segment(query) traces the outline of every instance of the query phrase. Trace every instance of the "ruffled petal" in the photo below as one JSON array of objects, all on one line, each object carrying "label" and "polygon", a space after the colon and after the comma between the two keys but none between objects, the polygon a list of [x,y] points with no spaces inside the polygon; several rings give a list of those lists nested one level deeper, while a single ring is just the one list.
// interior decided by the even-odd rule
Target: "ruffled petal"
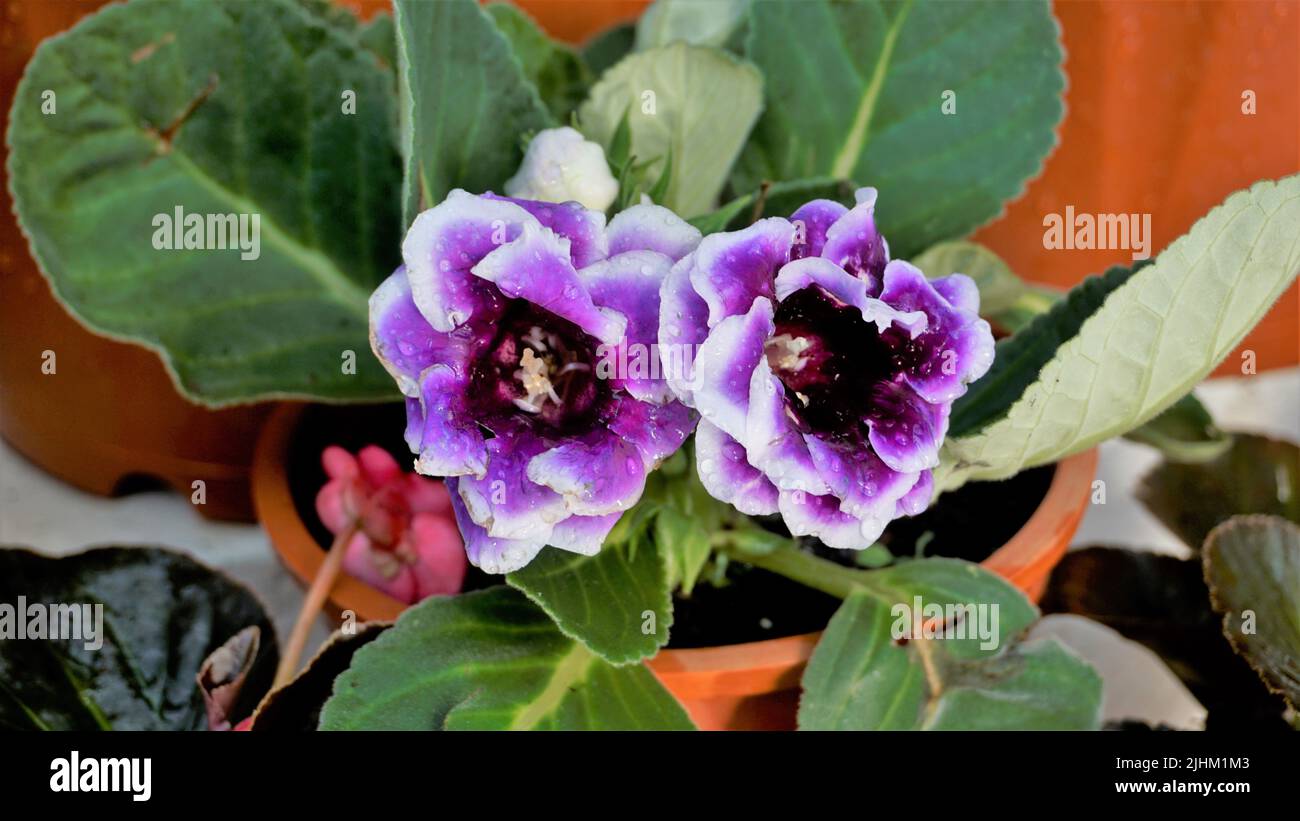
[{"label": "ruffled petal", "polygon": [[569,255],[568,240],[534,222],[525,224],[519,238],[496,249],[481,260],[472,270],[473,274],[496,285],[505,296],[525,300],[553,314],[574,323],[587,333],[608,344],[617,343],[622,337],[627,324],[627,318],[612,309],[596,307],[574,268]]},{"label": "ruffled petal", "polygon": [[865,442],[854,445],[829,443],[818,437],[806,436],[807,444],[820,473],[830,488],[833,496],[840,500],[840,510],[862,521],[863,532],[870,533],[873,541],[895,516],[897,503],[916,482],[916,474],[901,473],[892,469],[870,450]]},{"label": "ruffled petal", "polygon": [[694,254],[685,257],[673,266],[662,284],[660,295],[659,334],[659,349],[661,370],[671,391],[687,406],[695,407],[694,392],[698,382],[694,364],[698,350],[708,334],[707,320],[709,308],[691,284],[689,273],[695,262]]},{"label": "ruffled petal", "polygon": [[527,476],[530,481],[561,494],[568,513],[585,516],[597,516],[626,510],[636,503],[644,489],[647,471],[635,445],[604,431],[578,440],[571,440],[534,456],[528,463]]},{"label": "ruffled petal", "polygon": [[816,287],[837,302],[857,308],[865,321],[876,324],[880,332],[892,327],[902,328],[912,337],[926,329],[927,317],[923,311],[901,312],[879,299],[871,297],[868,292],[868,283],[863,279],[852,275],[828,260],[820,257],[809,257],[791,262],[781,269],[775,280],[775,292],[778,301],[783,301],[792,295],[810,287]]},{"label": "ruffled petal", "polygon": [[764,357],[757,363],[751,378],[744,442],[750,464],[761,470],[781,490],[800,490],[817,495],[829,493],[829,488],[818,472],[803,437],[789,409],[784,387]]},{"label": "ruffled petal", "polygon": [[606,232],[610,256],[636,250],[649,250],[665,255],[675,263],[694,250],[699,244],[702,238],[700,231],[668,209],[654,204],[639,204],[622,211],[612,219]]},{"label": "ruffled petal", "polygon": [[849,210],[841,203],[825,199],[817,199],[804,204],[790,216],[790,221],[796,228],[790,256],[792,260],[820,256],[824,248],[828,229]]},{"label": "ruffled petal", "polygon": [[606,427],[611,433],[633,444],[637,447],[647,471],[655,469],[666,459],[678,450],[694,429],[698,420],[698,413],[676,401],[660,405],[639,401],[627,396],[615,395],[610,407]]},{"label": "ruffled petal", "polygon": [[417,579],[396,557],[376,550],[366,534],[358,532],[349,541],[344,552],[343,569],[349,575],[398,600],[409,604],[417,601]]},{"label": "ruffled petal", "polygon": [[488,450],[479,426],[469,417],[462,400],[469,378],[445,365],[436,365],[423,372],[420,381],[420,399],[417,406],[408,401],[407,443],[417,455],[416,470],[424,475],[437,476],[484,475],[488,458]]},{"label": "ruffled petal", "polygon": [[598,376],[612,378],[615,384],[640,400],[662,403],[671,399],[671,391],[662,374],[658,348],[661,286],[673,263],[668,257],[653,251],[628,251],[598,262],[578,272],[595,305],[617,311],[628,319],[625,335],[617,345],[599,347]]},{"label": "ruffled petal", "polygon": [[503,244],[515,241],[527,224],[538,228],[538,221],[521,207],[511,202],[481,197],[456,189],[439,205],[418,215],[404,238],[402,252],[414,303],[436,331],[450,332],[480,310],[498,303],[500,298],[494,289],[470,272],[483,258]]},{"label": "ruffled petal", "polygon": [[897,516],[914,516],[927,509],[933,496],[934,484],[931,471],[927,470],[920,474],[915,485],[897,502]]},{"label": "ruffled petal", "polygon": [[794,233],[794,226],[783,218],[767,218],[739,231],[714,234],[704,238],[695,252],[695,260],[690,272],[691,283],[708,306],[708,327],[713,328],[726,318],[747,312],[757,297],[774,297],[773,281],[779,268],[788,261]]},{"label": "ruffled petal", "polygon": [[764,359],[765,345],[774,332],[772,303],[765,297],[757,297],[745,313],[724,318],[711,332],[699,350],[695,365],[695,371],[698,384],[693,395],[701,415],[735,438],[744,440],[749,401],[750,384],[756,365]]},{"label": "ruffled petal", "polygon": [[757,469],[748,462],[744,446],[708,421],[702,421],[698,427],[695,439],[697,472],[704,487],[715,499],[731,504],[745,515],[767,515],[777,512],[777,488]]},{"label": "ruffled petal", "polygon": [[[933,403],[950,402],[964,393],[966,384],[982,376],[993,362],[994,342],[989,325],[976,314],[958,309],[940,294],[916,267],[902,261],[892,261],[886,268],[881,299],[900,311],[923,311],[927,317],[927,329],[912,340],[907,349],[903,373],[909,384],[926,400]],[[945,286],[946,291],[966,287],[949,282]],[[946,279],[963,276],[955,273]]]},{"label": "ruffled petal", "polygon": [[852,274],[863,278],[868,284],[869,292],[874,295],[879,292],[882,274],[889,259],[888,245],[875,226],[874,211],[877,193],[875,188],[861,188],[856,193],[856,205],[842,216],[827,230],[825,244],[820,255]]},{"label": "ruffled petal", "polygon": [[621,511],[599,516],[570,516],[556,524],[548,544],[553,547],[588,556],[597,554],[603,545],[606,538],[621,516]]},{"label": "ruffled petal", "polygon": [[889,467],[897,471],[914,473],[935,467],[939,464],[939,449],[947,432],[949,420],[950,402],[931,404],[918,395],[906,384],[883,382],[873,387],[870,408],[865,416],[869,429],[869,440],[874,451]]},{"label": "ruffled petal", "polygon": [[484,197],[514,203],[528,212],[542,225],[569,240],[572,263],[575,268],[583,268],[610,255],[606,229],[606,220],[604,212],[585,208],[582,204],[572,201],[560,203],[505,197],[489,193]]},{"label": "ruffled petal", "polygon": [[963,274],[951,274],[940,278],[929,280],[933,288],[956,309],[972,315],[978,315],[980,303],[980,294],[977,286],[973,279]]},{"label": "ruffled petal", "polygon": [[545,546],[545,539],[510,539],[493,537],[471,517],[456,486],[459,480],[450,480],[450,486],[453,511],[464,542],[467,558],[471,564],[490,574],[503,574],[516,571],[527,565]]},{"label": "ruffled petal", "polygon": [[778,499],[778,508],[787,527],[793,536],[814,536],[832,548],[861,550],[872,545],[876,539],[863,537],[860,520],[841,511],[839,500],[831,495],[820,496],[799,491],[788,491],[782,490]]},{"label": "ruffled petal", "polygon": [[489,455],[487,469],[482,478],[462,477],[457,482],[460,497],[473,520],[494,537],[521,540],[547,540],[555,523],[568,515],[563,497],[550,488],[535,483],[528,476],[528,465],[536,455],[546,449],[546,443],[521,425],[499,434],[487,443]]}]

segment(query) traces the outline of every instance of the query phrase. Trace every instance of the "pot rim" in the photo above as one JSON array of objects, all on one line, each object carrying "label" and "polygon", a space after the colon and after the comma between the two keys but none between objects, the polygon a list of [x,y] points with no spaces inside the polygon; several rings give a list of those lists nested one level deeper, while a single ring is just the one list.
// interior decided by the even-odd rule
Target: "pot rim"
[{"label": "pot rim", "polygon": [[[713,647],[662,650],[645,663],[678,698],[706,698],[758,694],[797,687],[800,674],[821,636],[820,631],[772,639]],[[1018,532],[980,564],[1002,576],[1035,600],[1041,593],[1041,581],[1064,554],[1086,508],[1099,457],[1095,448],[1058,461],[1045,497]],[[299,517],[291,494],[286,465],[292,434],[308,405],[288,402],[272,412],[257,441],[252,468],[253,503],[258,517],[279,557],[301,581],[308,584],[316,574],[326,555]],[[362,620],[395,620],[408,605],[352,577],[341,574],[328,600],[337,611],[353,610]]]}]

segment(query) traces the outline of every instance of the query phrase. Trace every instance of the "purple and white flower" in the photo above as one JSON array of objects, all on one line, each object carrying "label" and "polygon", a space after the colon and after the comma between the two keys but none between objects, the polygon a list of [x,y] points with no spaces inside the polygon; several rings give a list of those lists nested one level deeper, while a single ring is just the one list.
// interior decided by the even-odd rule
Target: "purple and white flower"
[{"label": "purple and white flower", "polygon": [[407,398],[407,440],[422,474],[446,477],[470,562],[490,573],[505,573],[523,567],[546,545],[584,554],[595,554],[620,515],[640,498],[647,474],[678,449],[694,427],[696,414],[674,398],[661,376],[619,374],[601,379],[596,367],[603,352],[632,344],[652,350],[658,337],[660,287],[673,264],[696,248],[701,234],[665,208],[647,204],[631,207],[606,223],[605,215],[572,202],[558,204],[453,191],[443,203],[417,216],[402,245],[404,264],[375,291],[370,300],[371,345]]},{"label": "purple and white flower", "polygon": [[978,317],[979,295],[972,280],[959,273],[931,281],[909,262],[889,260],[888,246],[874,223],[875,189],[863,188],[853,209],[825,199],[808,202],[788,218],[765,218],[743,230],[711,235],[673,267],[664,283],[660,306],[660,350],[698,347],[691,379],[668,375],[674,394],[702,415],[696,437],[697,470],[710,494],[750,515],[780,513],[792,534],[816,536],[831,547],[861,549],[870,546],[894,517],[917,514],[928,506],[951,405],[992,363],[994,341],[988,324]]}]

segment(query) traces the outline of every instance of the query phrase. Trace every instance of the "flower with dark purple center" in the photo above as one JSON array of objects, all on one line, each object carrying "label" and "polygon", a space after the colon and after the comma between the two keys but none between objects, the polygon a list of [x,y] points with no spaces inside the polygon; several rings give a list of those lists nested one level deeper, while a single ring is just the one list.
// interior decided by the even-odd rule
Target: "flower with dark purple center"
[{"label": "flower with dark purple center", "polygon": [[420,473],[445,477],[470,561],[488,572],[505,573],[526,565],[545,545],[585,554],[595,554],[620,515],[640,498],[647,474],[679,448],[694,426],[696,415],[675,398],[657,369],[602,366],[645,359],[657,344],[660,286],[674,263],[696,248],[701,234],[665,208],[647,204],[631,207],[606,223],[604,215],[573,202],[559,204],[456,192],[415,219],[403,243],[404,264],[373,293],[370,302],[372,347],[407,397],[407,438]]},{"label": "flower with dark purple center", "polygon": [[750,515],[780,513],[793,536],[814,535],[832,547],[859,549],[871,546],[892,519],[927,508],[952,402],[993,362],[993,340],[989,325],[978,317],[979,296],[972,279],[958,273],[931,281],[907,261],[889,261],[888,245],[874,226],[875,189],[863,188],[852,210],[829,200],[810,201],[788,218],[767,218],[740,231],[711,235],[672,268],[661,293],[660,350],[695,350],[693,372],[668,374],[674,394],[703,415],[696,436],[697,470],[709,493]]}]

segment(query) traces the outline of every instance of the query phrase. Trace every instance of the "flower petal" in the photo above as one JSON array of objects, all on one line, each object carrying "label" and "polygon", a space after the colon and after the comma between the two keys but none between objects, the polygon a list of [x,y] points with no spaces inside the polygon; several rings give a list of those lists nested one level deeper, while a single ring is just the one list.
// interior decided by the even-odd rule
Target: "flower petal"
[{"label": "flower petal", "polygon": [[456,481],[460,497],[473,520],[487,531],[488,535],[498,538],[545,541],[549,538],[553,525],[567,515],[565,500],[558,493],[531,480],[528,475],[528,463],[547,446],[539,437],[520,425],[504,431],[497,431],[497,436],[487,442],[489,457],[486,471],[482,478],[462,477]]},{"label": "flower petal", "polygon": [[847,213],[848,209],[841,203],[826,199],[817,199],[804,204],[789,217],[796,230],[790,256],[792,260],[820,256],[825,245],[827,232],[830,226]]},{"label": "flower petal", "polygon": [[715,499],[731,504],[745,515],[767,515],[777,512],[777,488],[760,471],[749,464],[744,446],[708,421],[702,421],[697,430],[695,439],[697,472],[704,487]]},{"label": "flower petal", "polygon": [[828,495],[820,496],[799,491],[782,490],[778,499],[778,508],[786,525],[793,536],[814,536],[832,548],[862,550],[875,542],[874,538],[867,539],[862,535],[861,523],[857,518],[841,511],[839,501],[836,497]]},{"label": "flower petal", "polygon": [[878,293],[884,268],[889,258],[888,245],[876,228],[874,220],[874,207],[878,192],[873,188],[861,188],[856,193],[856,205],[841,217],[827,230],[825,244],[820,255],[851,273],[867,281],[870,294]]},{"label": "flower petal", "polygon": [[467,558],[471,564],[490,574],[502,574],[516,571],[527,565],[545,545],[545,540],[508,539],[493,537],[469,515],[456,485],[459,480],[450,480],[450,486],[453,511],[464,542]]},{"label": "flower petal", "polygon": [[979,314],[980,298],[978,287],[972,278],[963,274],[952,274],[939,278],[929,280],[932,287],[957,310],[975,315]]},{"label": "flower petal", "polygon": [[926,401],[907,385],[894,382],[883,382],[874,386],[869,409],[865,417],[869,428],[869,440],[874,451],[889,467],[897,471],[914,473],[935,467],[939,464],[939,449],[948,430],[950,403],[945,402],[933,404]]},{"label": "flower petal", "polygon": [[702,236],[699,230],[668,209],[655,204],[638,204],[630,207],[616,215],[610,222],[606,235],[611,256],[635,250],[655,251],[668,257],[675,263],[694,250],[700,243]]},{"label": "flower petal", "polygon": [[713,328],[727,317],[747,312],[756,298],[774,296],[773,281],[778,269],[788,261],[794,234],[794,226],[783,218],[767,218],[759,221],[740,231],[714,234],[704,238],[695,252],[695,260],[690,272],[691,283],[708,306],[708,327]]},{"label": "flower petal", "polygon": [[774,332],[772,303],[765,297],[757,297],[745,314],[726,317],[712,329],[699,350],[695,365],[695,373],[698,383],[693,397],[702,416],[735,438],[744,439],[749,402],[750,384],[755,368],[764,357],[766,341]]},{"label": "flower petal", "polygon": [[659,337],[661,370],[671,391],[688,407],[695,407],[694,392],[698,382],[694,365],[698,350],[708,334],[707,322],[708,306],[691,285],[689,273],[695,262],[694,254],[685,257],[673,266],[662,284],[660,295]]},{"label": "flower petal", "polygon": [[[966,384],[982,376],[993,362],[994,342],[988,323],[973,313],[956,308],[938,292],[918,269],[904,261],[892,261],[886,268],[881,299],[901,311],[923,311],[927,317],[927,330],[913,338],[909,347],[909,360],[905,365],[904,376],[921,397],[930,402],[950,402],[964,393]],[[954,286],[950,282],[945,288],[951,290]]]},{"label": "flower petal", "polygon": [[585,331],[605,343],[614,344],[622,338],[627,324],[626,318],[616,311],[596,307],[570,260],[569,242],[551,230],[541,226],[535,220],[525,224],[519,237],[489,253],[471,270],[474,275],[495,284],[505,296],[526,300],[547,311],[576,324]]},{"label": "flower petal", "polygon": [[569,513],[586,516],[597,516],[626,510],[636,503],[644,489],[647,471],[635,445],[605,431],[579,439],[571,440],[536,455],[528,462],[527,476],[530,481],[559,493]]},{"label": "flower petal", "polygon": [[598,376],[609,372],[616,384],[638,399],[661,403],[671,399],[671,391],[661,372],[658,348],[661,286],[673,263],[669,258],[657,252],[644,250],[621,253],[580,270],[577,274],[588,290],[595,305],[614,310],[627,317],[628,323],[624,338],[617,345],[598,352],[603,361],[598,369]]},{"label": "flower petal", "polygon": [[666,459],[677,451],[695,428],[698,416],[693,410],[676,401],[660,405],[636,400],[628,396],[615,394],[608,413],[607,429],[613,434],[632,443],[637,447],[647,471],[655,469]]},{"label": "flower petal", "polygon": [[901,473],[890,468],[863,443],[855,445],[844,443],[830,443],[818,437],[809,435],[806,440],[814,461],[834,496],[840,500],[840,510],[862,521],[864,532],[871,532],[873,541],[895,516],[897,503],[916,482],[916,474]]},{"label": "flower petal", "polygon": [[898,501],[897,516],[914,516],[927,509],[933,496],[934,484],[931,470],[926,470],[920,474],[915,485]]},{"label": "flower petal", "polygon": [[775,279],[775,291],[778,302],[808,287],[818,287],[826,294],[839,302],[859,309],[865,321],[875,323],[880,331],[896,326],[906,330],[912,337],[925,330],[927,318],[923,311],[904,312],[896,310],[886,303],[869,295],[867,282],[846,272],[837,265],[824,258],[810,257],[793,261],[782,268]]},{"label": "flower petal", "polygon": [[588,556],[597,554],[603,545],[606,538],[621,516],[622,511],[599,516],[570,516],[556,524],[548,544],[553,547]]},{"label": "flower petal", "polygon": [[425,369],[438,362],[441,351],[440,333],[434,329],[416,307],[412,298],[405,266],[401,266],[372,293],[369,302],[371,347],[376,356],[397,382],[402,393],[412,397],[418,393],[418,377]]},{"label": "flower petal", "polygon": [[746,420],[744,443],[750,463],[764,472],[775,485],[783,490],[799,490],[818,495],[830,493],[829,488],[818,472],[803,436],[790,412],[784,387],[764,357],[757,364],[752,375],[749,394],[749,408]]},{"label": "flower petal", "polygon": [[418,215],[408,231],[402,245],[402,253],[414,303],[436,331],[450,332],[483,308],[500,300],[495,291],[470,273],[471,269],[499,246],[517,238],[525,225],[538,226],[537,220],[521,207],[511,202],[481,197],[456,189],[439,205]]},{"label": "flower petal", "polygon": [[571,258],[575,268],[583,268],[610,255],[606,229],[606,220],[604,212],[585,208],[581,203],[572,201],[559,203],[499,196],[488,192],[484,197],[514,203],[528,212],[542,225],[570,241]]},{"label": "flower petal", "polygon": [[407,443],[417,455],[416,470],[424,475],[435,476],[483,475],[486,469],[488,452],[481,430],[468,415],[461,401],[469,379],[446,365],[436,365],[423,372],[420,381],[420,400],[417,406],[407,403],[408,416]]}]

